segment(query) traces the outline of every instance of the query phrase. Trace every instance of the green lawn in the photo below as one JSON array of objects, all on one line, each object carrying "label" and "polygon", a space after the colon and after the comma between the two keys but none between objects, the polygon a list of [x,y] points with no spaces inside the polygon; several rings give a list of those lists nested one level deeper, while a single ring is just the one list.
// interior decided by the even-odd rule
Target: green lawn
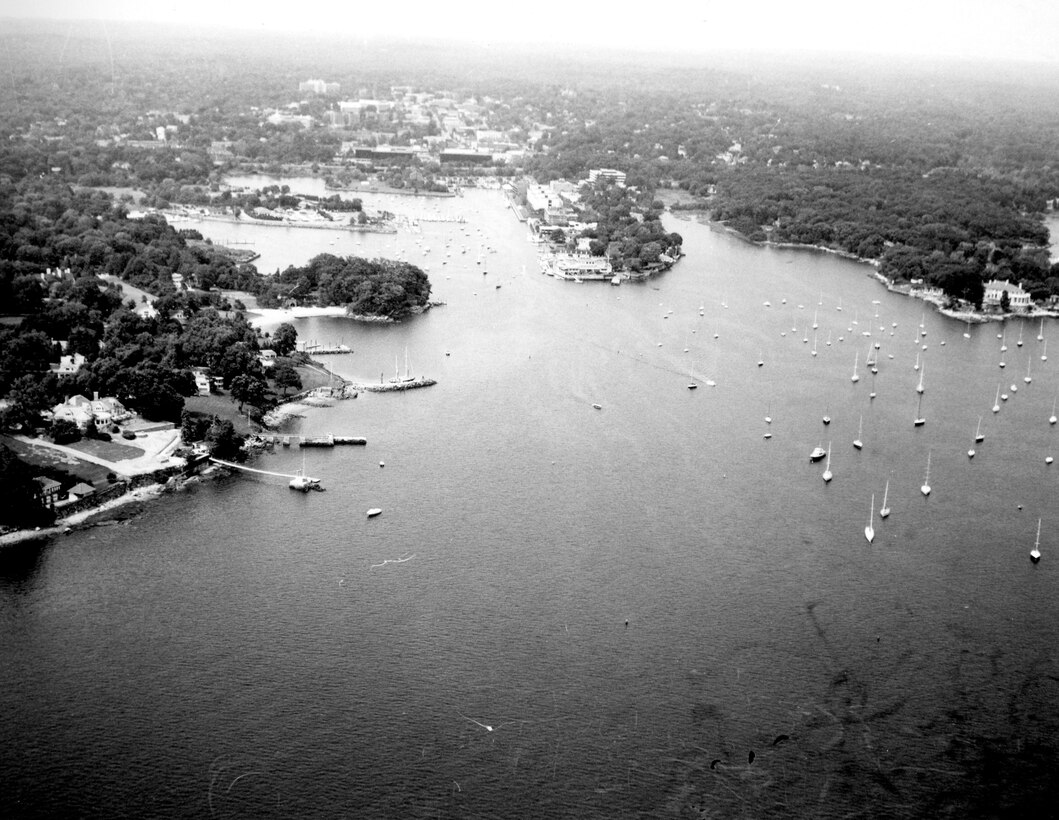
[{"label": "green lawn", "polygon": [[64,471],[82,481],[94,484],[105,482],[107,476],[111,471],[100,465],[78,459],[70,455],[47,447],[25,443],[6,436],[0,436],[0,442],[15,452],[21,460],[31,466],[52,468]]}]

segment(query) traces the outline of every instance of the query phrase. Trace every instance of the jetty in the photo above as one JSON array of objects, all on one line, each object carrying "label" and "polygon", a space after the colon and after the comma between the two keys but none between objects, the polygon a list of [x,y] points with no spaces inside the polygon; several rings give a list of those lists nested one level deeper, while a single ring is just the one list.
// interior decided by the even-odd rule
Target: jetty
[{"label": "jetty", "polygon": [[307,436],[272,434],[259,434],[258,438],[272,444],[280,444],[286,447],[293,445],[304,447],[329,447],[349,445],[363,446],[367,444],[367,439],[363,437],[349,436],[340,436],[331,434],[316,436]]}]

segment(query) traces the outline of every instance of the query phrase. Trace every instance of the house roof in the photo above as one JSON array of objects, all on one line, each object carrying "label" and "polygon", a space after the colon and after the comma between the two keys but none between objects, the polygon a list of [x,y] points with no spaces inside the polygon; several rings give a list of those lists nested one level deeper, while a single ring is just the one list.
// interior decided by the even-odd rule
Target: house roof
[{"label": "house roof", "polygon": [[61,486],[59,482],[45,476],[38,476],[33,479],[41,486],[43,491],[47,492],[56,490]]},{"label": "house roof", "polygon": [[70,488],[69,493],[75,495],[86,495],[95,492],[95,488],[88,484],[81,482]]}]

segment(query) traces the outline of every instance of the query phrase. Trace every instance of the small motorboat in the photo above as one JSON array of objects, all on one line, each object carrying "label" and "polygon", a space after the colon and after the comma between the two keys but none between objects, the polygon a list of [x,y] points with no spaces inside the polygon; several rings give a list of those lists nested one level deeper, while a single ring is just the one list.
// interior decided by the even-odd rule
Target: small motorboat
[{"label": "small motorboat", "polygon": [[367,517],[372,518],[377,516],[381,514],[382,509],[378,508],[372,508],[367,511]]}]

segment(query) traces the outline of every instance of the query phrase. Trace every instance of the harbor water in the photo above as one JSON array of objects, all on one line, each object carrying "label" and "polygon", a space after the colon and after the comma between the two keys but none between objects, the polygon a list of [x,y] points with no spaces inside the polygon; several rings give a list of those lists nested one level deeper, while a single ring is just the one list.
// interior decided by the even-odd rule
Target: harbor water
[{"label": "harbor water", "polygon": [[[262,271],[303,263],[317,253],[397,256],[427,268],[439,306],[401,325],[357,324],[339,317],[296,320],[299,337],[354,349],[326,359],[337,374],[359,381],[425,375],[438,384],[418,391],[372,394],[307,411],[287,432],[365,436],[368,446],[304,451],[279,447],[256,466],[320,477],[325,493],[291,493],[283,479],[234,475],[161,498],[135,520],[0,552],[0,806],[7,817],[827,817],[1042,816],[1058,803],[1052,770],[1059,748],[1058,478],[1059,430],[1048,422],[1059,387],[1059,345],[1044,359],[1054,322],[964,323],[881,286],[870,266],[815,252],[758,248],[692,219],[665,218],[684,238],[685,259],[653,281],[620,285],[564,282],[539,274],[536,249],[499,192],[471,190],[453,199],[364,196],[366,204],[410,217],[395,236],[207,223],[195,226],[217,243],[254,242]],[[830,447],[831,483],[808,453]],[[1030,564],[1039,518],[1043,560]],[[874,543],[863,534],[873,508]],[[885,490],[891,515],[877,517]]]}]

